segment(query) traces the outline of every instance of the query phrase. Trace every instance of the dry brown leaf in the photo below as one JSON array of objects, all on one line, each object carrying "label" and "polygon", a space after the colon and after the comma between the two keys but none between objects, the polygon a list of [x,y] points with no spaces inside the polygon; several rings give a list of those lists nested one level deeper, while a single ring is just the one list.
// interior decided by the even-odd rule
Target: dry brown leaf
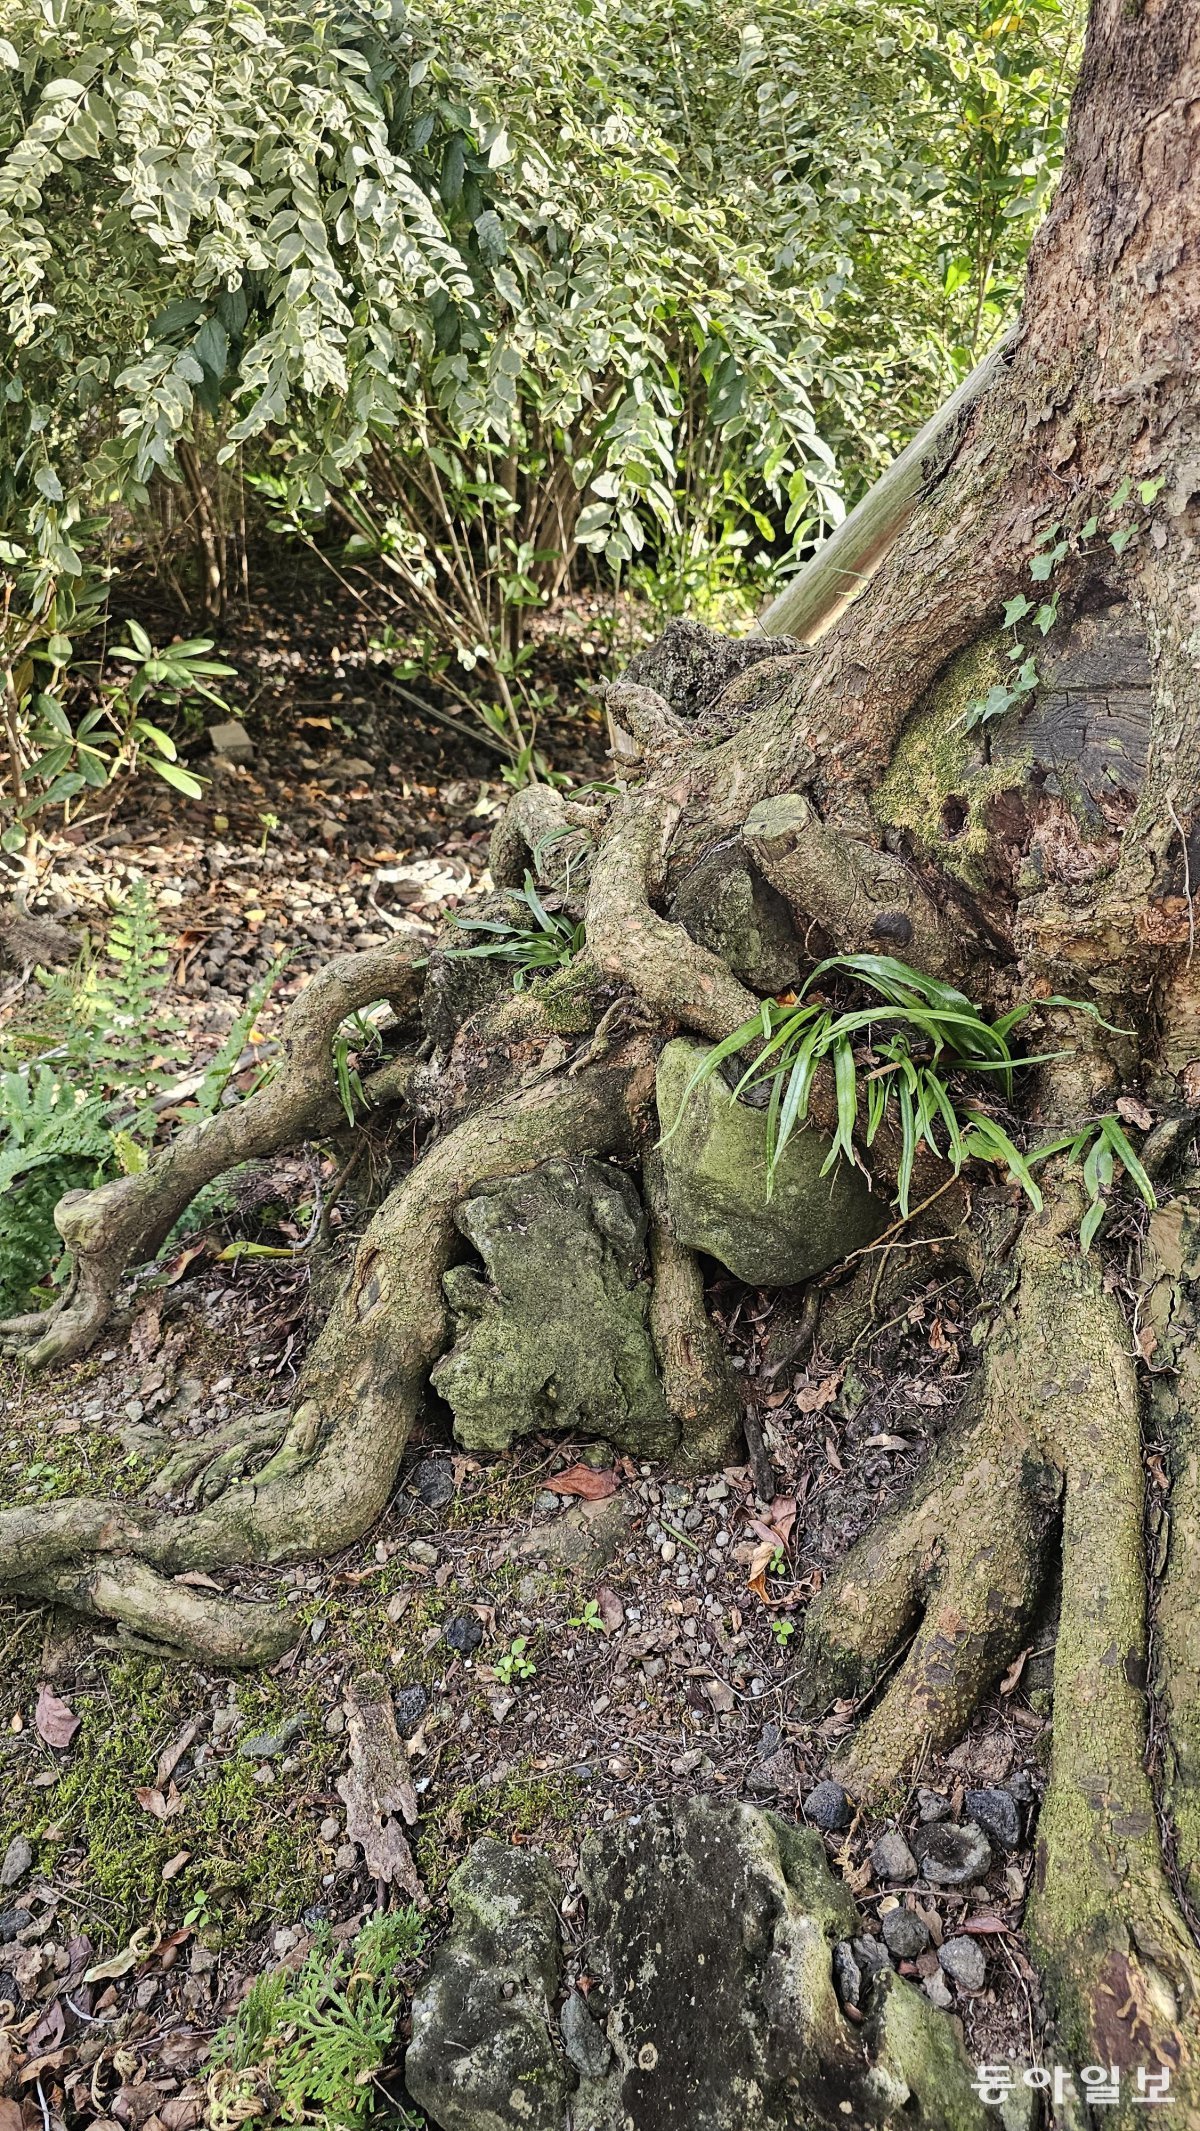
[{"label": "dry brown leaf", "polygon": [[0,2098],[0,2131],[24,2131],[23,2113],[19,2103],[13,2100]]},{"label": "dry brown leaf", "polygon": [[822,1410],[832,1403],[840,1387],[842,1375],[840,1370],[827,1376],[815,1385],[806,1379],[799,1379],[795,1395],[795,1403],[799,1412],[807,1414]]},{"label": "dry brown leaf", "polygon": [[419,1812],[407,1755],[398,1733],[390,1690],[383,1676],[370,1672],[351,1685],[347,1697],[350,1767],[335,1785],[346,1807],[347,1838],[361,1847],[368,1870],[378,1880],[397,1886],[413,1900],[423,1904],[425,1898],[401,1821],[413,1826]]},{"label": "dry brown leaf", "polygon": [[79,1728],[81,1720],[63,1700],[44,1682],[40,1688],[35,1711],[35,1726],[44,1743],[55,1749],[65,1749],[69,1746]]},{"label": "dry brown leaf", "polygon": [[624,1624],[625,1616],[623,1604],[617,1595],[609,1586],[600,1585],[597,1591],[597,1605],[601,1620],[606,1631],[610,1633],[617,1633]]},{"label": "dry brown leaf", "polygon": [[576,1496],[592,1500],[608,1497],[617,1492],[619,1483],[613,1471],[597,1471],[583,1464],[575,1464],[545,1482],[546,1490],[567,1496]]},{"label": "dry brown leaf", "polygon": [[165,1789],[180,1760],[195,1740],[205,1721],[204,1715],[197,1715],[186,1723],[160,1755],[155,1770],[154,1787],[161,1791]]},{"label": "dry brown leaf", "polygon": [[161,1879],[163,1883],[167,1883],[176,1878],[190,1859],[192,1853],[187,1849],[183,1849],[177,1853],[164,1864],[161,1873]]},{"label": "dry brown leaf", "polygon": [[1005,1673],[1000,1683],[1000,1691],[1002,1695],[1011,1694],[1018,1684],[1022,1675],[1026,1660],[1030,1654],[1031,1645],[1019,1653]]},{"label": "dry brown leaf", "polygon": [[185,1801],[173,1783],[168,1794],[153,1786],[136,1787],[134,1794],[140,1806],[157,1820],[164,1821],[172,1817],[183,1809]]},{"label": "dry brown leaf", "polygon": [[158,1943],[158,1937],[153,1927],[146,1926],[138,1929],[126,1947],[106,1960],[92,1966],[85,1971],[83,1981],[89,1983],[120,1978],[129,1972],[138,1962],[148,1957]]},{"label": "dry brown leaf", "polygon": [[1128,1095],[1123,1095],[1117,1099],[1116,1108],[1120,1117],[1143,1131],[1149,1131],[1153,1124],[1153,1116],[1145,1104],[1135,1097]]},{"label": "dry brown leaf", "polygon": [[716,1677],[711,1677],[703,1680],[703,1689],[716,1714],[731,1713],[735,1705],[735,1697],[727,1684]]},{"label": "dry brown leaf", "polygon": [[194,1571],[183,1572],[172,1578],[173,1582],[184,1586],[221,1592],[222,1586],[210,1576],[201,1571]]}]

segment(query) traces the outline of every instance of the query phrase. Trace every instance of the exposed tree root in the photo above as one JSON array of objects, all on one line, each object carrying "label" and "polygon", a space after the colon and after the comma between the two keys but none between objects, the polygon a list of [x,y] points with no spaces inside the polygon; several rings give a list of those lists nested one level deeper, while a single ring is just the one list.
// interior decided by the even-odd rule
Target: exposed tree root
[{"label": "exposed tree root", "polygon": [[650,1216],[650,1245],[653,1280],[650,1326],[669,1410],[681,1429],[676,1463],[684,1471],[712,1471],[728,1461],[741,1432],[742,1416],[735,1380],[720,1339],[705,1309],[703,1277],[694,1254],[680,1243],[671,1230],[661,1158],[653,1149],[644,1158],[642,1172],[645,1198]]},{"label": "exposed tree root", "polygon": [[1170,1891],[1146,1767],[1146,1590],[1142,1543],[1142,1473],[1137,1381],[1127,1328],[1092,1259],[1079,1257],[1070,1235],[1081,1209],[1065,1191],[1045,1216],[1026,1225],[1016,1251],[1016,1292],[991,1338],[964,1433],[935,1462],[913,1500],[860,1542],[810,1611],[806,1632],[813,1695],[863,1695],[907,1634],[916,1634],[901,1667],[841,1758],[839,1773],[856,1794],[879,1796],[963,1730],[974,1707],[1018,1649],[1046,1577],[1048,1544],[1061,1503],[1063,1595],[1055,1668],[1053,1770],[1041,1822],[1030,1928],[1064,2033],[1086,2059],[1129,2066],[1158,2061],[1178,2069],[1187,2126],[1199,2125],[1200,1957]]},{"label": "exposed tree root", "polygon": [[[419,982],[410,951],[394,944],[334,959],[317,974],[289,1009],[282,1029],[280,1069],[249,1098],[181,1130],[143,1172],[118,1178],[92,1191],[66,1193],[55,1210],[55,1223],[74,1259],[71,1284],[63,1302],[50,1311],[0,1323],[0,1339],[32,1368],[75,1358],[87,1351],[107,1320],[126,1269],[152,1256],[200,1189],[241,1162],[263,1158],[306,1137],[333,1129],[344,1115],[333,1081],[330,1044],[348,1014],[380,998],[392,1001],[401,1017],[411,1010]],[[394,1099],[400,1087],[394,1066],[382,1068],[366,1092],[378,1100]]]},{"label": "exposed tree root", "polygon": [[[634,1039],[611,1057],[572,1078],[561,1076],[495,1101],[438,1142],[377,1212],[360,1241],[350,1276],[309,1356],[280,1445],[262,1468],[189,1515],[171,1518],[146,1505],[121,1505],[83,1498],[0,1514],[0,1589],[66,1596],[73,1588],[83,1609],[117,1618],[151,1638],[176,1625],[163,1610],[160,1578],[191,1570],[274,1563],[335,1552],[361,1536],[387,1503],[429,1367],[445,1342],[448,1316],[440,1282],[455,1245],[454,1210],[476,1183],[517,1173],[554,1156],[636,1151],[641,1119],[652,1098],[654,1060],[646,1039]],[[227,1663],[239,1649],[258,1656],[263,1624],[243,1625],[245,1609],[211,1604],[189,1589],[183,1601],[190,1648]]]},{"label": "exposed tree root", "polygon": [[531,785],[516,793],[497,822],[490,841],[489,867],[495,887],[520,887],[531,865],[536,872],[538,858],[573,834],[574,847],[585,844],[600,818],[597,807],[566,799],[546,784]]}]

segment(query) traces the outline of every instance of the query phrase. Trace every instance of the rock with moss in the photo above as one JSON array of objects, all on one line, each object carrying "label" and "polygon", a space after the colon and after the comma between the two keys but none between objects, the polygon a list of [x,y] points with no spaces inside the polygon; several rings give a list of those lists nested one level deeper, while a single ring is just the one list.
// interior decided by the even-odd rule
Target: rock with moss
[{"label": "rock with moss", "polygon": [[643,1274],[647,1221],[635,1188],[623,1172],[604,1162],[556,1160],[545,1163],[525,1175],[487,1183],[475,1191],[455,1216],[460,1230],[482,1259],[482,1271],[465,1264],[451,1268],[444,1284],[455,1318],[456,1342],[432,1372],[433,1385],[454,1411],[456,1439],[469,1449],[500,1450],[527,1433],[552,1429],[601,1437],[622,1450],[646,1456],[664,1456],[674,1447],[675,1433],[657,1371],[648,1324],[650,1287]]},{"label": "rock with moss", "polygon": [[758,992],[774,994],[798,983],[806,967],[803,944],[795,930],[785,900],[762,877],[741,848],[727,844],[703,855],[681,880],[671,905],[670,916],[685,927],[691,937],[717,954],[742,981]]},{"label": "rock with moss", "polygon": [[440,2131],[562,2131],[569,2085],[568,2069],[552,2034],[557,2025],[552,2008],[561,1983],[562,1963],[557,1911],[562,1892],[550,1865],[541,1857],[492,1839],[478,1841],[449,1884],[454,1923],[433,1968],[412,2001],[412,2037],[405,2063],[405,2080],[409,2093]]},{"label": "rock with moss", "polygon": [[[847,2123],[892,2131],[983,2131],[990,2117],[971,2086],[971,2070],[956,2029],[913,1985],[887,1970],[867,1974],[864,2025],[847,2020],[834,1986],[834,1950],[862,1929],[855,1903],[829,1867],[820,1839],[752,1806],[678,1800],[596,1831],[583,1844],[579,1871],[589,1922],[581,1963],[591,1982],[584,2005],[566,1990],[558,2024],[563,2048],[559,2116],[525,2114],[527,2093],[544,2102],[550,2091],[540,1997],[525,2088],[518,2081],[497,2114],[495,2056],[478,2036],[478,2014],[490,2004],[508,2068],[510,2007],[529,2017],[530,1984],[455,1888],[455,1929],[414,2009],[414,2048],[405,2071],[410,2089],[442,2131],[511,2131],[535,2121],[561,2131],[802,2131],[840,2131]],[[545,1928],[546,1883],[529,1870],[537,1941]],[[461,1874],[493,1870],[491,1843],[479,1845]],[[440,2092],[427,2076],[430,2063],[445,2064]]]},{"label": "rock with moss", "polygon": [[821,1173],[831,1142],[812,1126],[793,1134],[776,1168],[773,1191],[768,1197],[765,1112],[734,1101],[721,1076],[713,1075],[683,1100],[690,1078],[705,1055],[704,1047],[679,1039],[665,1046],[658,1067],[656,1103],[665,1140],[662,1149],[672,1229],[683,1244],[712,1256],[737,1276],[753,1286],[787,1286],[812,1278],[876,1238],[890,1217],[883,1194],[871,1194],[862,1175],[843,1161],[828,1176]]}]

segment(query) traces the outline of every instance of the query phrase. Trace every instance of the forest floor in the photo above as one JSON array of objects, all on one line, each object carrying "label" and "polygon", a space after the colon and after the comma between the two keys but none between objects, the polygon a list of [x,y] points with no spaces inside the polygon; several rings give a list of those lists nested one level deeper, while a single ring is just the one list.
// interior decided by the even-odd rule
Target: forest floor
[{"label": "forest floor", "polygon": [[[0,1606],[0,1997],[16,2008],[0,2039],[0,2093],[23,2097],[25,2113],[0,2127],[105,2120],[177,2131],[206,2120],[206,2070],[214,2038],[257,1973],[279,1960],[297,1966],[323,1922],[344,1938],[390,1894],[370,1878],[344,1824],[348,1694],[363,1672],[383,1671],[391,1687],[420,1811],[408,1835],[436,1936],[452,1867],[482,1832],[545,1849],[570,1879],[584,1832],[682,1790],[753,1800],[794,1819],[851,1712],[797,1715],[793,1633],[826,1568],[909,1478],[954,1413],[974,1359],[970,1325],[954,1284],[931,1285],[837,1368],[818,1349],[802,1368],[787,1359],[795,1294],[756,1295],[714,1270],[711,1303],[763,1428],[777,1482],[760,1501],[748,1465],[689,1482],[590,1445],[540,1436],[493,1460],[459,1454],[435,1401],[414,1431],[395,1496],[379,1526],[343,1556],[281,1576],[304,1633],[268,1675],[216,1676],[39,1608]],[[141,874],[172,937],[172,1005],[199,1059],[212,1050],[281,949],[292,958],[260,1016],[251,1047],[265,1056],[282,1004],[327,956],[406,926],[418,936],[480,887],[493,818],[506,797],[494,757],[381,693],[346,601],[301,584],[302,617],[277,602],[235,617],[222,648],[242,677],[225,691],[255,744],[249,764],[216,771],[202,801],[184,802],[148,777],[56,849],[53,888],[66,922],[102,930],[109,893]],[[166,1453],[223,1419],[285,1403],[346,1242],[369,1208],[345,1197],[332,1220],[332,1266],[303,1248],[316,1194],[338,1157],[312,1152],[256,1167],[212,1226],[135,1279],[97,1352],[43,1379],[0,1363],[0,1500],[32,1503],[77,1489],[135,1493]],[[917,1905],[933,1939],[914,1972],[930,1977],[941,1937],[969,1929],[987,1953],[986,1988],[954,2003],[973,2058],[1038,2061],[1042,2013],[1019,1926],[1032,1851],[999,1854],[985,1882],[957,1892],[876,1884],[869,1851],[887,1823],[864,1818],[825,1841],[871,1928],[897,1897]],[[921,1775],[961,1813],[963,1790],[1028,1776],[1031,1797],[1041,1790],[1049,1708],[1048,1653],[1034,1648],[977,1720],[965,1742]],[[557,766],[585,780],[605,772],[599,702],[582,689],[550,721],[542,738]],[[583,611],[574,616],[576,671],[600,654]],[[375,1189],[413,1150],[380,1142]],[[227,1254],[248,1241],[282,1255]],[[915,1787],[897,1824],[916,1825]]]}]

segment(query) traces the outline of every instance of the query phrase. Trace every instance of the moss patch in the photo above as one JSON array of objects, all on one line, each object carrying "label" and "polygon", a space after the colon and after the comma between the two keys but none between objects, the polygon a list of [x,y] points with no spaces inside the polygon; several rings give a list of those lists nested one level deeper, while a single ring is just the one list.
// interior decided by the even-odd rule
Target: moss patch
[{"label": "moss patch", "polygon": [[[1027,753],[1010,753],[994,763],[987,759],[978,728],[968,729],[962,721],[969,707],[1007,674],[1003,636],[983,638],[959,653],[918,706],[875,793],[872,807],[881,826],[908,829],[924,852],[971,887],[977,884],[977,867],[987,847],[986,802],[991,796],[1020,784],[1031,759]],[[954,803],[963,801],[963,819]]]}]

